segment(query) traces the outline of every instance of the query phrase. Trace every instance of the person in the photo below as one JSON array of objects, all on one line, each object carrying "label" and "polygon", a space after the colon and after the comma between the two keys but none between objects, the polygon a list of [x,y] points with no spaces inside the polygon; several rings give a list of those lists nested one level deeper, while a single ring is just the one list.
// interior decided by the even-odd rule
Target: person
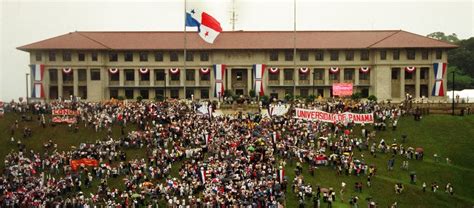
[{"label": "person", "polygon": [[427,183],[423,182],[422,187],[422,191],[425,192],[426,192],[426,184]]}]

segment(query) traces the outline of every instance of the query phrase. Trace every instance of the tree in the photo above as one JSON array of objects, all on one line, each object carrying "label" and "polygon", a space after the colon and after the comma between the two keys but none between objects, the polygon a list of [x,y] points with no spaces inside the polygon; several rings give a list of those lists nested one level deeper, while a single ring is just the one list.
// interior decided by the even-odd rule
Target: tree
[{"label": "tree", "polygon": [[456,66],[460,71],[469,76],[474,77],[474,37],[472,37],[472,38],[460,41],[459,44],[459,48],[457,48],[448,52],[449,65],[452,66]]},{"label": "tree", "polygon": [[447,35],[443,32],[435,32],[428,34],[427,37],[431,38],[448,42],[452,43],[456,43],[460,41],[456,34],[454,33],[450,34],[452,35]]},{"label": "tree", "polygon": [[455,86],[455,90],[460,90],[465,89],[474,88],[474,79],[468,75],[464,74],[464,72],[459,69],[455,66],[449,66],[446,74],[448,81],[448,90],[452,90],[452,82],[453,84],[452,76],[452,72],[456,73],[455,74],[455,83],[454,81]]}]

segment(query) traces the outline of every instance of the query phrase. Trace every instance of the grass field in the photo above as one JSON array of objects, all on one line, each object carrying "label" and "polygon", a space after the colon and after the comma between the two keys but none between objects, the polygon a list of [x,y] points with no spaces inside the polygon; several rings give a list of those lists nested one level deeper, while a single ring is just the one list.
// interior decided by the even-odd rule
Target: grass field
[{"label": "grass field", "polygon": [[[359,206],[366,206],[365,198],[370,196],[382,207],[386,207],[396,201],[400,207],[473,207],[474,203],[474,154],[472,150],[474,146],[474,116],[460,117],[431,115],[424,117],[421,122],[416,122],[410,117],[405,117],[400,120],[398,130],[394,131],[390,130],[378,132],[376,136],[377,140],[384,139],[390,144],[395,137],[399,142],[402,134],[408,135],[408,139],[404,146],[423,147],[425,151],[425,159],[421,161],[410,160],[409,170],[401,170],[402,157],[397,156],[394,171],[388,171],[386,166],[390,155],[379,153],[375,159],[366,151],[361,152],[365,155],[365,161],[370,164],[375,164],[378,168],[376,177],[372,181],[372,188],[366,187],[366,176],[336,176],[336,171],[328,167],[321,167],[315,170],[315,176],[309,176],[307,165],[303,170],[306,183],[310,182],[314,188],[317,184],[326,188],[333,187],[337,193],[337,200],[334,207],[349,207],[348,200],[351,196],[360,196]],[[97,133],[90,129],[84,129],[82,125],[79,133],[74,133],[66,126],[59,126],[43,129],[35,121],[26,123],[20,122],[20,130],[26,125],[33,129],[33,137],[21,141],[27,148],[42,152],[42,144],[50,139],[57,143],[59,151],[66,150],[85,142],[93,142],[105,136],[105,131]],[[0,119],[0,158],[4,159],[6,154],[13,150],[17,150],[17,144],[10,142],[10,127],[15,121],[20,119],[19,115],[9,113]],[[289,182],[287,198],[287,207],[298,207],[298,201],[296,195],[290,190],[294,175],[295,162],[289,161],[286,167],[286,174],[289,178]],[[128,159],[139,158],[144,156],[146,150],[136,149],[126,150]],[[401,181],[406,188],[401,195],[396,195],[394,191],[394,184]],[[449,181],[454,187],[454,197],[444,192],[444,187]],[[363,193],[356,193],[353,187],[355,182],[364,182]],[[348,185],[343,196],[345,203],[341,202],[339,192],[342,181]],[[109,185],[115,187],[123,187],[122,180],[119,178],[109,181]],[[410,171],[416,171],[417,177],[417,185],[410,184]],[[435,193],[431,192],[430,184],[436,181],[441,188]],[[176,164],[173,168],[172,175],[176,175],[180,164]],[[114,128],[113,133],[115,139],[120,133],[119,128]],[[425,181],[427,185],[427,191],[423,194],[421,185]],[[440,161],[436,163],[433,156],[436,152],[440,157]],[[18,139],[22,134],[17,130],[14,137]],[[313,206],[309,198],[306,203],[307,207]],[[451,164],[446,164],[446,157],[450,158]],[[360,154],[356,149],[355,156],[359,158]],[[129,126],[127,130],[132,130],[135,126]],[[95,191],[95,187],[84,192]],[[5,168],[2,161],[0,168]]]}]

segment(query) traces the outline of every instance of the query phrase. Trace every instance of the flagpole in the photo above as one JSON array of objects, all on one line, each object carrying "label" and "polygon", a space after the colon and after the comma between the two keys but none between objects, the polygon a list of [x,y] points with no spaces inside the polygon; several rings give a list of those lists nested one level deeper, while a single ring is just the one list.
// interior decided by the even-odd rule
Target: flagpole
[{"label": "flagpole", "polygon": [[[293,40],[294,44],[293,57],[293,64],[295,72],[297,70],[296,65],[296,0],[294,0],[294,22]],[[293,97],[295,96],[296,92],[296,77],[294,77],[293,80]],[[298,76],[298,73],[296,73],[297,75],[295,76]]]},{"label": "flagpole", "polygon": [[[186,49],[187,45],[186,28],[186,12],[187,0],[184,0],[184,63],[183,72],[181,73],[186,73],[186,60],[187,51]],[[186,86],[186,74],[184,79],[185,79],[183,83],[184,83],[184,98],[187,99]]]}]

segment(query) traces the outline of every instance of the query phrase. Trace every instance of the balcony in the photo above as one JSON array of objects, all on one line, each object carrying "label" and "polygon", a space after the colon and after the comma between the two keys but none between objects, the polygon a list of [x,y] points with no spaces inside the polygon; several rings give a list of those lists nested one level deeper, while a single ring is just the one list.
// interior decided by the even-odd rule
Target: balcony
[{"label": "balcony", "polygon": [[71,80],[63,80],[63,85],[73,85],[73,81]]},{"label": "balcony", "polygon": [[58,81],[56,80],[51,80],[49,81],[50,85],[57,85]]},{"label": "balcony", "polygon": [[109,81],[109,86],[119,86],[120,84],[120,82],[118,81]]},{"label": "balcony", "polygon": [[284,85],[293,85],[294,83],[294,81],[292,80],[284,80]]},{"label": "balcony", "polygon": [[134,86],[135,85],[135,81],[124,81],[124,85],[127,86]]},{"label": "balcony", "polygon": [[298,84],[299,82],[299,85],[310,85],[310,81],[308,80],[299,80]]},{"label": "balcony", "polygon": [[154,84],[154,86],[165,86],[165,81],[163,80],[156,80]]},{"label": "balcony", "polygon": [[168,82],[170,83],[170,86],[180,86],[180,81],[178,80],[172,80]]},{"label": "balcony", "polygon": [[78,83],[78,85],[82,86],[87,85],[87,81],[85,80],[79,80]]},{"label": "balcony", "polygon": [[405,79],[405,84],[415,84],[415,79]]},{"label": "balcony", "polygon": [[200,80],[199,82],[200,86],[210,86],[210,81],[208,80]]},{"label": "balcony", "polygon": [[269,80],[268,83],[268,85],[278,86],[280,83],[280,81],[278,80]]},{"label": "balcony", "polygon": [[338,79],[336,80],[329,80],[329,84],[340,83],[340,80]]},{"label": "balcony", "polygon": [[139,85],[142,86],[149,86],[150,85],[150,81],[146,80],[142,81],[139,81]]},{"label": "balcony", "polygon": [[185,85],[188,86],[195,86],[196,84],[197,83],[193,80],[187,80],[186,82],[185,80]]},{"label": "balcony", "polygon": [[316,85],[324,85],[324,80],[313,80],[315,86]]},{"label": "balcony", "polygon": [[359,85],[370,85],[370,80],[359,80]]}]

